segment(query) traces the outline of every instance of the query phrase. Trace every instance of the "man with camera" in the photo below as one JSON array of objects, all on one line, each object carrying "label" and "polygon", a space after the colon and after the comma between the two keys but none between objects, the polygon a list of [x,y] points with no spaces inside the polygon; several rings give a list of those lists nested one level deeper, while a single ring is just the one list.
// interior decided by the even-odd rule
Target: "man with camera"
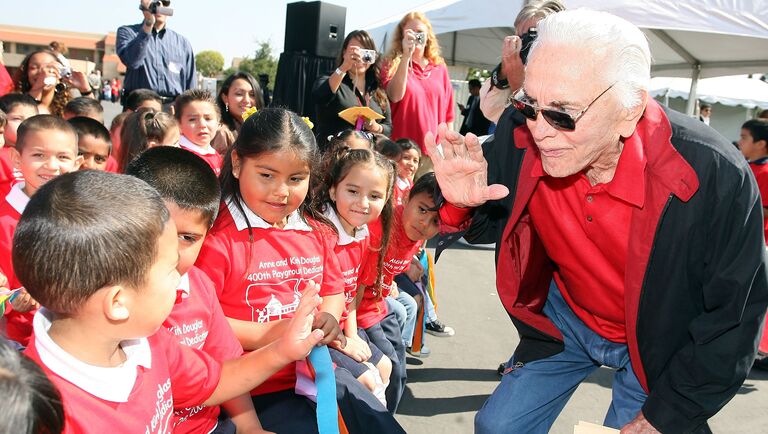
[{"label": "man with camera", "polygon": [[143,15],[143,22],[139,24],[122,26],[117,31],[116,51],[118,55],[127,68],[122,103],[132,90],[141,89],[150,89],[156,92],[162,97],[164,107],[168,107],[180,93],[196,87],[196,74],[194,53],[190,43],[186,38],[166,27],[166,18],[174,13],[169,0],[141,0],[139,8]]}]

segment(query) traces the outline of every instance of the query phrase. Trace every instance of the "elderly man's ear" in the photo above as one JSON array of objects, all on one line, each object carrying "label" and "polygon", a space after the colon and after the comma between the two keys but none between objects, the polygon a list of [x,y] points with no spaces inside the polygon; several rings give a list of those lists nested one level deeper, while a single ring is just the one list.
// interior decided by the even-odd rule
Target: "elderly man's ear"
[{"label": "elderly man's ear", "polygon": [[623,109],[624,115],[619,125],[619,132],[622,137],[628,137],[632,135],[638,122],[645,110],[648,98],[648,91],[643,89],[638,91],[640,95],[640,102],[634,107],[630,109]]}]

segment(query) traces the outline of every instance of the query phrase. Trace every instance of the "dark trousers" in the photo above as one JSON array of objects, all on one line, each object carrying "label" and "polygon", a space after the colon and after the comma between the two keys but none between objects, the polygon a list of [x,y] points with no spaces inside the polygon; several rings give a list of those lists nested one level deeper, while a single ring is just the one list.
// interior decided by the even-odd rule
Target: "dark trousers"
[{"label": "dark trousers", "polygon": [[[340,368],[335,371],[336,380],[337,402],[345,425],[350,433],[379,433],[384,434],[405,432],[390,413],[383,406],[360,382],[355,379],[349,371]],[[315,403],[303,396],[296,394],[293,389],[252,397],[257,414],[264,429],[279,434],[305,433],[310,434],[318,433]]]},{"label": "dark trousers", "polygon": [[392,372],[390,378],[390,383],[385,393],[388,409],[393,415],[396,411],[403,394],[407,379],[405,355],[405,347],[403,343],[399,325],[393,311],[389,311],[381,322],[370,327],[365,330],[371,342],[383,352],[392,362]]}]

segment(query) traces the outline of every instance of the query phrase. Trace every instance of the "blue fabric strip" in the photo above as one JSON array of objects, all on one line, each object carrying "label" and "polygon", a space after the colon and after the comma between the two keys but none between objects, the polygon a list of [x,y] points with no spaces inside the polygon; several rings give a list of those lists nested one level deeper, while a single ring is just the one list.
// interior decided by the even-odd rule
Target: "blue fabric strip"
[{"label": "blue fabric strip", "polygon": [[333,366],[327,346],[319,346],[313,348],[308,357],[309,360],[315,373],[315,381],[317,388],[317,421],[319,434],[339,434],[338,417],[338,410],[336,398],[336,393],[335,376]]}]

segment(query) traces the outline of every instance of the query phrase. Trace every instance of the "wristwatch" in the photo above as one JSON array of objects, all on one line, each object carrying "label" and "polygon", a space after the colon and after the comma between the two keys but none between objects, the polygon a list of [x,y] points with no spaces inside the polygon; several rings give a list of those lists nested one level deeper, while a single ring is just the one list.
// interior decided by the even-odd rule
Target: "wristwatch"
[{"label": "wristwatch", "polygon": [[334,74],[338,75],[338,76],[342,77],[347,73],[343,71],[339,68],[336,68],[334,72]]},{"label": "wristwatch", "polygon": [[500,89],[505,89],[509,87],[508,79],[499,79],[499,75],[502,65],[500,64],[492,71],[491,78],[491,86]]}]

